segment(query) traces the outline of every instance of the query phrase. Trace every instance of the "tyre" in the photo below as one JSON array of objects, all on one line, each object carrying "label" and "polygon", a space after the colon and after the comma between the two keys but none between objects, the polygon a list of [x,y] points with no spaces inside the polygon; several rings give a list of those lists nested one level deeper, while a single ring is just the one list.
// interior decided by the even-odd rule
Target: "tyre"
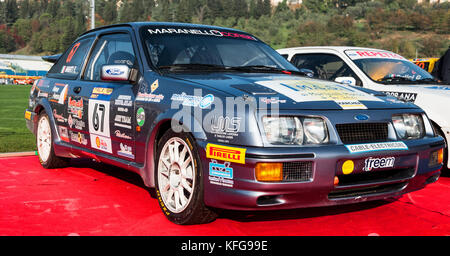
[{"label": "tyre", "polygon": [[175,223],[184,225],[208,223],[216,219],[217,215],[215,212],[205,206],[203,198],[204,193],[203,186],[203,175],[196,145],[193,143],[194,139],[189,133],[176,133],[170,129],[163,135],[158,144],[156,158],[155,178],[156,190],[156,195],[160,206],[166,217],[171,221]]},{"label": "tyre", "polygon": [[37,124],[36,137],[36,143],[38,151],[39,160],[42,166],[47,169],[58,168],[64,167],[68,164],[68,159],[56,156],[54,150],[53,142],[54,138],[51,127],[49,116],[44,112],[39,115]]}]

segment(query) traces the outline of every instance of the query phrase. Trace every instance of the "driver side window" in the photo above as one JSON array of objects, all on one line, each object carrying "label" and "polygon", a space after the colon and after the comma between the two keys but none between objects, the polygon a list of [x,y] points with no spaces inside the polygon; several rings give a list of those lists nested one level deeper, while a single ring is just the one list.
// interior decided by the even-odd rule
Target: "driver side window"
[{"label": "driver side window", "polygon": [[354,72],[350,68],[344,61],[337,56],[332,54],[317,54],[298,54],[294,55],[291,61],[297,68],[302,69],[311,69],[314,73],[314,78],[316,78],[334,81],[338,77],[351,77],[355,78],[357,86],[362,86],[362,82]]},{"label": "driver side window", "polygon": [[127,34],[112,34],[110,35],[106,35],[101,37],[96,44],[94,49],[90,57],[84,76],[84,80],[99,81],[101,80],[101,70],[103,65],[126,65],[130,67],[130,68],[134,67],[136,58],[134,52],[133,47],[130,36]]}]

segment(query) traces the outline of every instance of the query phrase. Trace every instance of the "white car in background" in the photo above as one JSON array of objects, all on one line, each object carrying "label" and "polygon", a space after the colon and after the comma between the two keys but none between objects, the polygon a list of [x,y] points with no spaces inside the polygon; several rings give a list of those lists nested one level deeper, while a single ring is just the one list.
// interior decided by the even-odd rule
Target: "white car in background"
[{"label": "white car in background", "polygon": [[297,67],[311,76],[317,78],[324,79],[384,92],[403,101],[414,103],[425,111],[432,122],[436,130],[446,141],[446,145],[444,158],[447,168],[450,168],[448,149],[450,138],[450,86],[442,85],[430,74],[402,56],[392,52],[378,49],[354,47],[346,47],[324,46],[320,47],[299,47],[276,50]]}]

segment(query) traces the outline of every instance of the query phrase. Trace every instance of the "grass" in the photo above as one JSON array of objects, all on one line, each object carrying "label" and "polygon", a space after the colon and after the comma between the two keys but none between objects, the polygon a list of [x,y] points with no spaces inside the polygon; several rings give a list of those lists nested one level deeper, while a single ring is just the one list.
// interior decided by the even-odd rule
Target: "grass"
[{"label": "grass", "polygon": [[36,151],[35,136],[27,129],[24,116],[24,112],[28,105],[29,94],[31,87],[30,85],[0,85],[0,152],[13,152]]}]

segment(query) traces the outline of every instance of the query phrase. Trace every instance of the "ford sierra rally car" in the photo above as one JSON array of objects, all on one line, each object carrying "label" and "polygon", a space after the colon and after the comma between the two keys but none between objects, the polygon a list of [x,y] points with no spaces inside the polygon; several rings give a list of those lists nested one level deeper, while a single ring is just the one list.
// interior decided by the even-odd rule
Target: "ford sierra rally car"
[{"label": "ford sierra rally car", "polygon": [[448,103],[450,99],[450,86],[442,85],[429,73],[400,55],[392,52],[373,48],[322,46],[324,47],[299,47],[276,50],[298,68],[311,71],[310,75],[316,78],[341,82],[383,92],[404,101],[413,103],[419,106],[427,113],[436,132],[446,140],[446,148],[444,152],[444,164],[450,169],[448,146],[450,139],[450,116],[448,112]]},{"label": "ford sierra rally car", "polygon": [[83,33],[61,56],[48,57],[56,62],[46,76],[35,83],[31,90],[28,108],[25,112],[27,126],[36,136],[39,159],[44,168],[62,167],[72,158],[90,158],[138,173],[147,187],[152,188],[164,215],[174,223],[183,224],[205,223],[216,219],[218,208],[238,210],[268,210],[346,204],[398,196],[422,188],[438,179],[442,165],[443,139],[435,134],[428,118],[422,109],[377,92],[307,77],[274,50],[254,36],[238,30],[211,26],[175,23],[146,23],[115,24]]}]

